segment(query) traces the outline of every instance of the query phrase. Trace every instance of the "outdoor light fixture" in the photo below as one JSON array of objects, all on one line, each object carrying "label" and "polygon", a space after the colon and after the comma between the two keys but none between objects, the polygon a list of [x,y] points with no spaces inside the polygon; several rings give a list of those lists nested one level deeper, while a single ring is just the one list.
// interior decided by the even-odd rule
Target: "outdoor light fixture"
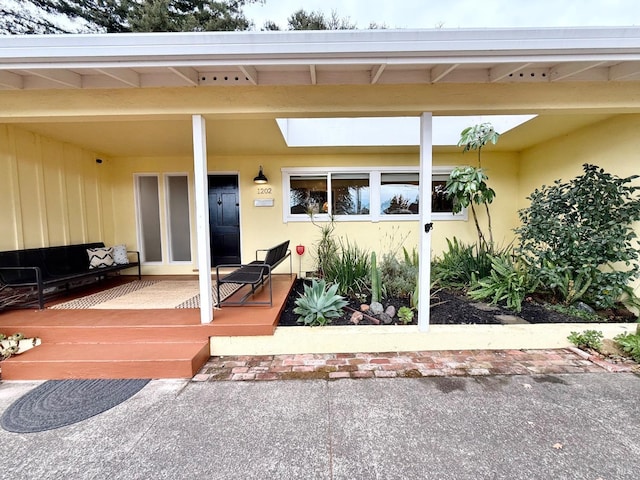
[{"label": "outdoor light fixture", "polygon": [[264,174],[262,165],[260,165],[259,170],[259,174],[253,179],[254,183],[259,184],[264,184],[268,182],[267,178]]}]

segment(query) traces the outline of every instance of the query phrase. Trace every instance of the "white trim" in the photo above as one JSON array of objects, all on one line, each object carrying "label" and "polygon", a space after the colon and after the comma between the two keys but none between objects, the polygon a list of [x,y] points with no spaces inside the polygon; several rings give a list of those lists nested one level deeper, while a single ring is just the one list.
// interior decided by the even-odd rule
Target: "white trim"
[{"label": "white trim", "polygon": [[[43,64],[57,63],[59,68],[96,68],[96,61],[105,66],[116,62],[120,67],[158,65],[163,61],[173,66],[197,64],[204,58],[230,65],[238,58],[260,60],[251,64],[282,64],[286,58],[293,63],[307,63],[313,58],[313,64],[332,62],[353,63],[354,59],[370,60],[381,59],[375,64],[390,64],[415,63],[418,58],[426,63],[451,64],[462,63],[466,60],[476,62],[521,63],[524,59],[538,61],[551,59],[564,60],[623,60],[630,56],[639,59],[640,29],[636,27],[611,27],[607,28],[568,28],[385,30],[371,31],[362,30],[302,32],[223,32],[111,34],[37,35],[4,36],[0,38],[1,64],[13,58],[17,65],[36,67]],[[12,64],[9,68],[19,68]]]},{"label": "white trim", "polygon": [[213,319],[213,301],[211,271],[210,234],[209,225],[208,186],[207,158],[206,125],[204,117],[200,115],[192,115],[193,151],[195,198],[196,214],[197,260],[200,295],[200,319],[203,324],[210,323]]},{"label": "white trim", "polygon": [[[551,82],[552,69],[560,73],[557,81],[634,81],[638,76],[624,66],[640,62],[640,27],[612,27],[601,28],[374,30],[268,32],[209,32],[0,36],[0,70],[9,73],[1,78],[4,88],[25,90],[53,88],[131,88],[221,85],[241,85],[394,84],[448,82],[468,83],[515,82]],[[211,81],[216,74],[239,78],[233,81]],[[514,72],[524,73],[522,78],[511,77]]]},{"label": "white trim", "polygon": [[[419,221],[419,215],[384,215],[377,211],[380,201],[381,173],[419,173],[421,167],[413,165],[403,166],[347,167],[343,166],[335,167],[281,167],[282,187],[282,207],[283,223],[311,222],[308,214],[291,214],[289,201],[290,189],[290,177],[294,175],[327,175],[328,202],[331,206],[331,186],[329,173],[369,173],[370,189],[370,215],[334,215],[333,219],[338,222],[394,222]],[[465,207],[459,214],[438,212],[431,214],[431,218],[436,221],[468,221],[468,212]],[[448,176],[455,166],[434,166],[432,170],[432,176]],[[329,214],[320,213],[314,215],[314,220],[320,222],[326,222],[330,220]]]},{"label": "white trim", "polygon": [[[418,310],[418,328],[422,333],[429,330],[431,282],[430,272],[431,244],[431,231],[426,232],[426,226],[432,222],[431,211],[431,202],[421,202],[420,214],[419,237],[419,274],[418,283],[419,287]],[[420,198],[426,198],[431,195],[433,174],[432,159],[432,113],[423,113],[420,118]],[[424,179],[428,175],[429,180]]]}]

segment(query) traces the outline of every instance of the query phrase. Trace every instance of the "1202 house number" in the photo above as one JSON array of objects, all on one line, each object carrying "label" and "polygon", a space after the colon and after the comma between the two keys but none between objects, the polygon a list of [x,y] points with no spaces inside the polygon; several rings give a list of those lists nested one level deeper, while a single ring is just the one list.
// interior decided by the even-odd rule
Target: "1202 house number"
[{"label": "1202 house number", "polygon": [[260,195],[270,195],[272,192],[272,188],[270,187],[259,187],[261,188],[257,188],[257,193]]}]

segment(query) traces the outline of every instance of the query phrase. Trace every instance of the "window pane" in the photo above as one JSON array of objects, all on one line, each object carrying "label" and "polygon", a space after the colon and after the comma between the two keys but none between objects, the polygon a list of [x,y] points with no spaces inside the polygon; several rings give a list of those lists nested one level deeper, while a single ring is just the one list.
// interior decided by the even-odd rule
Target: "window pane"
[{"label": "window pane", "polygon": [[327,195],[327,175],[303,176],[297,175],[290,177],[290,208],[291,214],[306,214],[311,213],[315,214],[328,212]]},{"label": "window pane", "polygon": [[419,173],[381,173],[381,189],[380,193],[381,209],[381,214],[385,215],[408,214],[419,214]]},{"label": "window pane", "polygon": [[331,179],[333,213],[337,215],[368,215],[370,212],[370,204],[369,175],[366,173],[357,173],[351,174],[348,173],[344,174],[332,174]]},{"label": "window pane", "polygon": [[171,261],[191,261],[191,248],[189,207],[188,184],[188,179],[186,175],[184,176],[170,176],[167,178],[168,194],[168,217],[170,240],[170,257]]},{"label": "window pane", "polygon": [[447,197],[445,193],[446,180],[438,180],[434,179],[432,185],[432,212],[437,213],[453,213],[453,200]]},{"label": "window pane", "polygon": [[141,233],[142,259],[146,262],[162,262],[162,250],[160,220],[158,176],[140,176],[138,179],[138,202]]}]

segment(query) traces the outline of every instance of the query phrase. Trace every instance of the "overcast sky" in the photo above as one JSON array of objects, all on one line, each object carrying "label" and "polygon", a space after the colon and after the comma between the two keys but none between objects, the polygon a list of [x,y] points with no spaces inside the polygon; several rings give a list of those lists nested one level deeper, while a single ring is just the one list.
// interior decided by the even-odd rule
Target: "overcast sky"
[{"label": "overcast sky", "polygon": [[261,28],[266,20],[272,20],[282,28],[286,27],[288,17],[297,10],[322,11],[328,15],[333,9],[341,17],[347,17],[360,28],[366,28],[372,22],[385,25],[389,28],[437,28],[529,27],[596,26],[627,26],[640,24],[640,0],[426,0],[266,0],[265,4],[248,5],[244,9],[245,15],[254,21],[257,31]]}]

